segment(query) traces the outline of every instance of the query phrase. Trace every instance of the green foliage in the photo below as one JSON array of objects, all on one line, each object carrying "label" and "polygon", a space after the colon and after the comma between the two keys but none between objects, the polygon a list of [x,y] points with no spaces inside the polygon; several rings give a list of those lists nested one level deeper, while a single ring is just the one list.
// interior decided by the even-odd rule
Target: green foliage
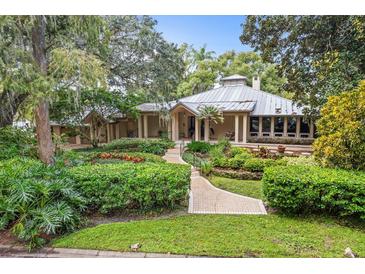
[{"label": "green foliage", "polygon": [[315,161],[315,160],[314,156],[308,156],[290,157],[287,156],[282,158],[283,161],[287,161],[286,162],[288,166],[294,165],[311,166],[319,166],[319,163]]},{"label": "green foliage", "polygon": [[210,122],[212,122],[216,124],[221,123],[223,123],[224,119],[222,111],[220,109],[213,105],[204,105],[200,107],[199,108],[199,112],[198,119],[204,120],[206,119]]},{"label": "green foliage", "polygon": [[195,167],[201,167],[201,166],[206,160],[201,158],[195,153],[191,153],[187,151],[182,154],[182,159],[189,164]]},{"label": "green foliage", "polygon": [[158,208],[174,208],[186,200],[190,183],[191,168],[187,165],[154,163],[143,163],[139,164],[127,163],[119,164],[97,165],[87,165],[72,168],[70,171],[76,183],[78,189],[84,196],[90,209],[98,210],[103,213],[107,213],[115,210],[136,209],[146,210]]},{"label": "green foliage", "polygon": [[243,30],[240,39],[242,43],[249,45],[259,52],[265,62],[273,62],[278,63],[279,74],[287,77],[288,82],[284,87],[286,91],[295,93],[294,99],[298,100],[305,105],[310,105],[312,114],[318,114],[318,106],[322,106],[326,101],[328,96],[338,94],[345,90],[349,90],[356,86],[359,81],[364,78],[364,71],[365,57],[363,53],[365,49],[365,18],[361,16],[248,16],[243,25]]},{"label": "green foliage", "polygon": [[163,155],[168,148],[172,148],[176,145],[174,142],[167,139],[148,139],[128,138],[123,138],[114,140],[110,143],[106,144],[103,148],[103,150],[111,150],[132,151],[150,153],[158,155]]},{"label": "green foliage", "polygon": [[323,164],[330,167],[339,167],[347,169],[360,169],[365,170],[365,85],[365,81],[361,81],[359,87],[350,92],[346,92],[340,95],[330,97],[324,106],[321,111],[321,118],[317,121],[317,126],[320,137],[316,139],[313,146],[315,157]]},{"label": "green foliage", "polygon": [[208,161],[205,161],[201,163],[201,172],[205,175],[209,175],[212,171],[213,167],[212,163]]},{"label": "green foliage", "polygon": [[47,238],[51,235],[55,235],[74,230],[80,223],[80,212],[84,207],[84,202],[79,193],[75,190],[74,183],[69,177],[67,170],[57,167],[48,167],[39,161],[26,158],[15,158],[5,161],[0,161],[0,229],[10,228],[13,233],[21,240],[25,241],[29,244],[29,248],[37,247],[45,243]]},{"label": "green foliage", "polygon": [[0,160],[9,159],[18,156],[24,156],[35,157],[37,156],[36,141],[33,133],[28,129],[22,129],[9,126],[0,129]]},{"label": "green foliage", "polygon": [[208,143],[203,141],[193,141],[187,145],[188,150],[192,152],[207,153],[210,151],[211,147],[212,146]]},{"label": "green foliage", "polygon": [[365,220],[365,173],[353,171],[304,166],[289,166],[284,169],[281,167],[271,167],[266,169],[263,178],[263,188],[265,196],[270,206],[277,208],[287,213],[300,213],[323,212],[330,214],[337,214],[343,216],[350,216],[359,217]]},{"label": "green foliage", "polygon": [[284,166],[286,165],[286,161],[281,159],[279,160],[270,159],[254,158],[250,158],[245,161],[244,166],[243,164],[244,169],[254,172],[263,172],[266,167],[277,166]]}]

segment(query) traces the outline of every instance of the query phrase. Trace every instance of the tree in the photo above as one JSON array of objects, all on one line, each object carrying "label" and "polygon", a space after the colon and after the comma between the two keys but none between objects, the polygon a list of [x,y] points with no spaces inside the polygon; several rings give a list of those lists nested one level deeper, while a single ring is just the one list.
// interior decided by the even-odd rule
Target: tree
[{"label": "tree", "polygon": [[[7,94],[17,94],[19,86],[26,90],[25,94],[27,103],[33,105],[36,127],[39,157],[43,162],[49,164],[53,164],[53,148],[49,122],[49,103],[57,94],[57,90],[68,89],[76,97],[82,86],[101,86],[105,84],[105,72],[98,59],[82,50],[83,44],[94,45],[99,37],[99,28],[102,28],[102,21],[97,17],[40,16],[7,16],[1,19],[1,33],[7,33],[7,43],[9,47],[14,47],[14,51],[4,49],[5,43],[2,43],[2,53],[8,53],[2,56],[3,72],[0,77],[3,88]],[[9,78],[9,74],[19,73],[19,71],[31,72],[18,78]],[[12,73],[3,73],[9,71]]]},{"label": "tree", "polygon": [[[183,97],[205,91],[214,87],[221,77],[229,76],[235,74],[240,74],[246,76],[248,79],[248,84],[251,85],[252,76],[260,76],[261,80],[261,89],[265,91],[280,95],[287,97],[291,96],[289,92],[284,92],[282,88],[286,81],[285,78],[279,77],[276,65],[269,63],[265,63],[259,55],[253,52],[243,52],[237,53],[234,51],[230,51],[221,55],[217,58],[199,61],[197,65],[191,65],[186,67],[194,68],[184,79],[177,88],[176,97]],[[187,61],[194,62],[195,59],[188,58]]]},{"label": "tree", "polygon": [[244,43],[251,46],[260,53],[264,61],[278,64],[280,76],[287,78],[288,82],[284,87],[286,91],[291,91],[295,93],[294,99],[302,104],[310,106],[309,114],[316,115],[321,106],[326,102],[328,96],[338,94],[345,90],[349,90],[355,87],[360,80],[365,78],[365,16],[248,16],[243,25],[243,32],[239,39]]},{"label": "tree", "polygon": [[321,118],[317,121],[318,132],[321,136],[316,139],[313,146],[315,157],[325,165],[333,167],[338,167],[350,169],[365,169],[365,81],[361,81],[358,87],[348,92],[344,92],[336,96],[330,96],[327,102],[321,110]]},{"label": "tree", "polygon": [[212,122],[216,124],[221,123],[223,123],[224,119],[222,111],[220,109],[213,105],[204,105],[200,107],[199,108],[199,112],[198,119],[204,120],[206,119],[210,122]]}]

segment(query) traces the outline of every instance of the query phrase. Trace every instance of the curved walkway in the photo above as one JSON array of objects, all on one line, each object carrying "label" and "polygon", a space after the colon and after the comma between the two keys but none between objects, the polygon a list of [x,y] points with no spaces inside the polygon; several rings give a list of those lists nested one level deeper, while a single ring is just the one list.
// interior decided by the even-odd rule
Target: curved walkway
[{"label": "curved walkway", "polygon": [[[205,178],[199,175],[199,172],[192,167],[191,183],[191,187],[188,212],[196,214],[267,214],[264,206],[261,200],[248,197],[236,194],[219,189],[215,187]],[[175,149],[169,149],[163,158],[167,161],[173,163],[179,163],[184,164],[185,162],[180,158],[178,149],[174,148]]]}]

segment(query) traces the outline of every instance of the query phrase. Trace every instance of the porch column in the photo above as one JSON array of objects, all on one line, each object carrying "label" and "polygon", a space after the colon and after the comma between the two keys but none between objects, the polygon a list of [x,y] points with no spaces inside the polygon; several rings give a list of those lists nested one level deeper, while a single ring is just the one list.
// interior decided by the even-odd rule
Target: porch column
[{"label": "porch column", "polygon": [[258,136],[261,137],[262,135],[262,124],[263,118],[261,115],[259,118],[259,131]]},{"label": "porch column", "polygon": [[110,130],[110,124],[108,123],[106,127],[107,129],[107,142],[109,143],[111,141]]},{"label": "porch column", "polygon": [[196,116],[195,119],[195,141],[199,141],[200,139],[200,125],[199,120]]},{"label": "porch column", "polygon": [[187,114],[185,112],[184,117],[185,115],[184,124],[184,134],[185,136],[183,137],[189,137],[188,124],[189,120],[188,120],[189,118]]},{"label": "porch column", "polygon": [[310,123],[310,130],[309,135],[310,133],[309,137],[311,138],[314,138],[314,122],[311,118]]},{"label": "porch column", "polygon": [[144,138],[148,138],[148,117],[149,116],[145,115],[143,117],[143,124]]},{"label": "porch column", "polygon": [[287,132],[288,126],[287,128],[288,124],[288,117],[284,117],[284,123],[283,132],[284,130],[283,135],[285,137],[287,137]]},{"label": "porch column", "polygon": [[118,121],[115,125],[115,131],[116,139],[119,139],[120,137],[120,125]]},{"label": "porch column", "polygon": [[300,117],[297,117],[296,120],[296,138],[300,138]]},{"label": "porch column", "polygon": [[93,123],[91,122],[89,127],[90,133],[90,140],[93,141],[95,137],[94,136],[94,132]]},{"label": "porch column", "polygon": [[175,140],[178,141],[179,139],[179,113],[175,113],[175,130],[174,128],[175,132]]},{"label": "porch column", "polygon": [[247,133],[248,129],[247,131],[248,125],[248,114],[246,113],[244,113],[243,118],[243,124],[242,141],[243,143],[247,143]]},{"label": "porch column", "polygon": [[209,122],[209,121],[210,120],[206,119],[204,121],[204,141],[207,142],[209,141],[209,130],[210,132],[209,128],[210,130],[209,125],[210,127]]},{"label": "porch column", "polygon": [[177,113],[173,113],[172,116],[172,141],[177,141],[178,139],[178,117]]},{"label": "porch column", "polygon": [[142,116],[141,114],[138,118],[138,138],[142,138],[143,137],[142,134]]},{"label": "porch column", "polygon": [[235,117],[235,143],[238,143],[239,137],[239,115],[236,114]]},{"label": "porch column", "polygon": [[168,137],[171,141],[172,139],[172,117],[168,122],[167,129],[168,133]]},{"label": "porch column", "polygon": [[271,117],[271,122],[270,133],[271,137],[272,137],[276,136],[274,134],[275,118],[274,117]]},{"label": "porch column", "polygon": [[79,145],[81,144],[81,140],[80,135],[76,135],[75,138],[76,144]]},{"label": "porch column", "polygon": [[53,129],[54,134],[60,136],[61,134],[61,127],[59,126],[54,126]]}]

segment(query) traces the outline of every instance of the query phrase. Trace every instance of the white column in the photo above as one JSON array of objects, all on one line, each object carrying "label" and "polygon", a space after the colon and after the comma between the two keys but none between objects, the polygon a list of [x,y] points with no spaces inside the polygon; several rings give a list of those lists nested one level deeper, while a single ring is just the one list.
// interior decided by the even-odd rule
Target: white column
[{"label": "white column", "polygon": [[107,127],[107,141],[108,143],[111,141],[111,137],[110,134],[111,136],[110,128],[110,124],[107,124],[106,129]]},{"label": "white column", "polygon": [[138,118],[138,138],[142,138],[143,137],[142,134],[142,116],[141,114]]},{"label": "white column", "polygon": [[168,137],[171,141],[172,139],[172,117],[168,122],[167,129],[168,133]]},{"label": "white column", "polygon": [[248,129],[247,131],[248,127],[248,114],[246,113],[244,113],[243,118],[243,128],[242,141],[243,143],[247,143],[247,133]]},{"label": "white column", "polygon": [[172,120],[172,125],[171,129],[172,141],[176,141],[176,132],[175,134],[176,128],[176,117],[175,113],[173,113],[171,118]]},{"label": "white column", "polygon": [[235,117],[235,143],[238,143],[239,139],[239,115],[236,114]]},{"label": "white column", "polygon": [[188,129],[189,118],[187,114],[188,113],[185,113],[185,117],[184,122],[185,126],[184,127],[184,133],[185,137],[189,137],[189,129],[188,131],[189,127]]},{"label": "white column", "polygon": [[80,145],[81,143],[81,139],[80,135],[76,135],[75,138],[76,144]]},{"label": "white column", "polygon": [[115,125],[115,131],[116,139],[119,139],[120,137],[120,125],[118,121]]},{"label": "white column", "polygon": [[271,117],[271,124],[270,133],[271,137],[275,137],[274,132],[275,122],[275,118],[273,117]]},{"label": "white column", "polygon": [[199,141],[200,139],[200,125],[199,120],[196,116],[195,119],[195,141]]},{"label": "white column", "polygon": [[204,121],[204,141],[207,142],[209,141],[209,136],[210,128],[209,121],[210,120],[206,119]]},{"label": "white column", "polygon": [[261,137],[262,135],[262,130],[263,118],[261,115],[259,118],[259,131],[258,136]]},{"label": "white column", "polygon": [[297,117],[296,120],[296,138],[300,138],[300,117]]},{"label": "white column", "polygon": [[288,124],[288,117],[284,117],[284,127],[283,131],[284,129],[283,136],[286,137],[287,137],[287,132],[288,126],[287,128]]},{"label": "white column", "polygon": [[143,117],[143,124],[144,138],[148,138],[148,117],[149,116],[145,115]]}]

